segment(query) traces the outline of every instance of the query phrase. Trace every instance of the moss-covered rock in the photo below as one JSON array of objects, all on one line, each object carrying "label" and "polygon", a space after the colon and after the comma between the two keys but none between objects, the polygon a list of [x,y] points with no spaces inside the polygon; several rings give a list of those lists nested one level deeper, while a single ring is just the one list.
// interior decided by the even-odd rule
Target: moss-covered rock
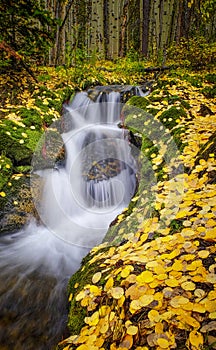
[{"label": "moss-covered rock", "polygon": [[38,216],[32,199],[30,180],[29,174],[25,176],[21,174],[17,174],[12,176],[4,187],[3,186],[2,192],[5,195],[1,198],[0,205],[0,234],[3,234],[11,232],[15,232],[22,227],[28,223],[34,217],[38,220]]}]

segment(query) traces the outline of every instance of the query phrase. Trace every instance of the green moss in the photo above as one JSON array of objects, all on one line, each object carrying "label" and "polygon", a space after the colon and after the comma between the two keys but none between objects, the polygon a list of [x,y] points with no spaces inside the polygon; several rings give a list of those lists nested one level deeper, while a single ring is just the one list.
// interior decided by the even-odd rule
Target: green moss
[{"label": "green moss", "polygon": [[32,130],[26,127],[21,126],[13,121],[8,120],[4,120],[1,125],[0,132],[0,141],[2,150],[7,157],[11,159],[14,165],[30,165],[32,156],[38,141],[40,139],[42,132],[36,130]]},{"label": "green moss", "polygon": [[215,98],[216,96],[216,84],[214,84],[213,87],[204,87],[206,88],[202,89],[202,92],[206,97],[211,98]]},{"label": "green moss", "polygon": [[35,108],[28,109],[24,108],[20,108],[18,114],[19,112],[20,117],[22,118],[22,122],[28,127],[34,126],[36,129],[40,130],[42,126],[42,119],[40,114],[39,111],[34,109]]},{"label": "green moss", "polygon": [[3,155],[0,155],[0,190],[7,184],[13,171],[13,165],[10,159]]},{"label": "green moss", "polygon": [[185,111],[182,107],[177,107],[173,106],[171,107],[160,115],[159,119],[164,125],[164,126],[170,130],[178,124],[177,120],[183,117],[187,117],[187,115]]},{"label": "green moss", "polygon": [[149,104],[149,100],[146,98],[144,97],[134,96],[132,97],[131,97],[127,103],[127,105],[132,106],[134,106],[139,108],[145,110],[147,105]]},{"label": "green moss", "polygon": [[[70,278],[68,286],[68,295],[72,294],[73,296],[77,294],[82,290],[84,286],[88,284],[92,284],[92,278],[95,273],[100,270],[101,261],[91,264],[89,264],[89,260],[95,255],[89,254],[82,260],[82,267]],[[70,305],[70,309],[68,319],[68,325],[71,334],[79,334],[80,330],[84,325],[84,319],[86,315],[86,309],[81,306],[79,302],[76,302],[75,298],[73,298]],[[108,246],[107,248],[103,248],[95,254],[99,254],[100,252],[104,252],[110,248]],[[78,282],[79,285],[76,289],[75,287]]]},{"label": "green moss", "polygon": [[214,73],[209,73],[205,75],[205,79],[207,82],[215,84],[216,82],[216,74]]}]

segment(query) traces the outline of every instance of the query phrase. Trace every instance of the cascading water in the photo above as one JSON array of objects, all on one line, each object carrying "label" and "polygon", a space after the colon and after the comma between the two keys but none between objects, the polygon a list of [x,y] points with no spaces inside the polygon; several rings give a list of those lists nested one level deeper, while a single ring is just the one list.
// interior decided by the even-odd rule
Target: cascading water
[{"label": "cascading water", "polygon": [[50,349],[57,343],[66,326],[67,310],[66,287],[68,279],[79,267],[81,259],[87,254],[90,248],[101,242],[110,224],[129,202],[134,193],[136,187],[135,162],[131,154],[126,131],[117,127],[121,111],[120,92],[99,93],[96,103],[89,98],[86,92],[76,94],[71,105],[65,106],[65,115],[69,125],[61,135],[65,149],[65,161],[62,165],[57,163],[51,168],[37,171],[42,180],[43,188],[42,202],[36,206],[43,224],[38,225],[33,221],[28,227],[15,234],[9,234],[0,239],[0,293],[1,297],[0,306],[1,323],[0,338],[1,349],[31,350]]}]

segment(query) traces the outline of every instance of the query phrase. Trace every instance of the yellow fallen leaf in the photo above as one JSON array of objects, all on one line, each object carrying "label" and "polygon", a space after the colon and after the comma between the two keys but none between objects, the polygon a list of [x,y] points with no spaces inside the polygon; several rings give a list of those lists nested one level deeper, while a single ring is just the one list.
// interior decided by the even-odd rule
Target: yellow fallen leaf
[{"label": "yellow fallen leaf", "polygon": [[136,312],[136,311],[141,309],[143,307],[140,305],[140,301],[138,300],[132,300],[130,304],[130,311],[132,314]]},{"label": "yellow fallen leaf", "polygon": [[124,278],[128,277],[130,274],[134,269],[135,268],[131,265],[129,265],[125,267],[121,272],[121,277]]},{"label": "yellow fallen leaf", "polygon": [[92,283],[96,284],[101,278],[102,275],[101,272],[98,272],[94,274],[92,278]]},{"label": "yellow fallen leaf", "polygon": [[177,296],[173,297],[170,301],[170,305],[175,308],[179,308],[180,307],[184,304],[187,304],[189,302],[188,298],[186,298],[182,296]]},{"label": "yellow fallen leaf", "polygon": [[195,283],[194,283],[190,281],[186,281],[185,283],[184,281],[181,285],[182,289],[184,289],[186,291],[191,291],[195,290],[196,286]]},{"label": "yellow fallen leaf", "polygon": [[99,320],[99,312],[97,311],[94,313],[89,317],[85,317],[84,322],[85,320],[85,323],[91,326],[94,326],[98,324]]},{"label": "yellow fallen leaf", "polygon": [[112,288],[114,284],[114,280],[113,277],[110,277],[106,283],[104,287],[104,290],[107,291]]},{"label": "yellow fallen leaf", "polygon": [[144,284],[152,282],[154,279],[154,277],[151,271],[144,271],[139,275],[138,275],[136,279],[137,279],[137,281],[140,285],[144,285]]},{"label": "yellow fallen leaf", "polygon": [[169,348],[169,343],[167,339],[162,338],[158,338],[157,340],[157,344],[163,349],[165,349]]},{"label": "yellow fallen leaf", "polygon": [[140,297],[139,300],[141,306],[144,307],[148,305],[154,300],[154,296],[152,295],[144,295]]},{"label": "yellow fallen leaf", "polygon": [[156,310],[150,310],[148,313],[148,317],[150,321],[155,323],[160,322],[158,321],[162,318],[161,317],[158,311]]},{"label": "yellow fallen leaf", "polygon": [[198,256],[202,259],[204,259],[208,257],[210,253],[208,253],[210,252],[206,250],[202,250],[198,252]]},{"label": "yellow fallen leaf", "polygon": [[190,332],[189,336],[189,340],[192,346],[193,345],[195,348],[196,349],[200,349],[202,347],[203,343],[203,338],[202,334],[194,330]]},{"label": "yellow fallen leaf", "polygon": [[136,326],[130,325],[127,329],[127,334],[132,335],[136,335],[138,332],[138,327]]},{"label": "yellow fallen leaf", "polygon": [[120,299],[124,294],[124,289],[120,287],[114,287],[109,290],[110,292],[110,293],[114,299]]},{"label": "yellow fallen leaf", "polygon": [[210,312],[211,313],[216,312],[216,304],[215,300],[206,300],[205,305],[204,303],[206,311]]}]

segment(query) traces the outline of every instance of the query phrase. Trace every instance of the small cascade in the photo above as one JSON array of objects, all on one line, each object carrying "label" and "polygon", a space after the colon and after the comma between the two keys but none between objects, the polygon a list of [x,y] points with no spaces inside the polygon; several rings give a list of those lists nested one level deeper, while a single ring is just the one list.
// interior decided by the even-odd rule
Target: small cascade
[{"label": "small cascade", "polygon": [[128,204],[136,189],[136,165],[131,153],[127,132],[123,129],[118,128],[121,110],[121,91],[106,91],[102,90],[98,92],[95,101],[91,98],[89,92],[81,92],[76,94],[71,104],[64,106],[64,131],[61,135],[65,149],[65,160],[62,164],[44,169],[36,168],[35,172],[41,177],[42,201],[36,205],[42,223],[38,225],[34,222],[19,232],[0,238],[0,310],[1,317],[0,348],[11,350],[46,350],[54,348],[66,328],[67,316],[67,305],[66,288],[69,277],[79,268],[81,260],[89,251],[93,247],[101,242],[110,224],[116,217]]},{"label": "small cascade", "polygon": [[71,105],[65,107],[67,121],[71,120],[71,128],[62,134],[66,153],[66,159],[65,166],[57,169],[50,169],[38,173],[45,179],[44,193],[42,204],[38,209],[41,218],[45,225],[57,236],[67,242],[77,246],[90,248],[101,242],[110,224],[115,218],[128,204],[135,191],[136,183],[136,165],[131,153],[126,130],[118,128],[121,109],[120,92],[110,92],[109,94],[99,93],[96,103],[86,96],[86,92],[81,92],[76,95]]}]

